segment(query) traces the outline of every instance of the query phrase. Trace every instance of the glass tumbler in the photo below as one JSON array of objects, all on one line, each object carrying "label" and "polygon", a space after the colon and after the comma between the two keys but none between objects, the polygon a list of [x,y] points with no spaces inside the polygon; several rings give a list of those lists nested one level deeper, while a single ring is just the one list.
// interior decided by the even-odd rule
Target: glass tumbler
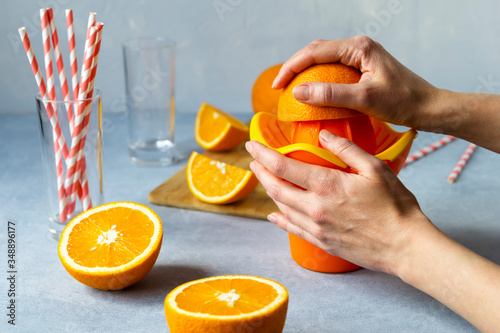
[{"label": "glass tumbler", "polygon": [[123,42],[123,48],[125,72],[126,100],[128,116],[128,149],[131,162],[137,165],[158,166],[168,165],[178,161],[174,139],[175,119],[174,84],[174,43],[163,38],[139,38]]},{"label": "glass tumbler", "polygon": [[[75,102],[65,102],[60,94],[56,92],[56,100],[44,100],[38,92],[36,96],[36,102],[41,148],[42,174],[42,183],[45,190],[45,204],[49,227],[49,236],[58,241],[62,230],[71,219],[87,209],[104,203],[103,184],[102,135],[101,90],[95,89],[92,99]],[[75,190],[65,188],[64,181],[68,171],[69,155],[72,143],[72,132],[76,131],[74,125],[78,121],[75,115],[78,106],[83,104],[88,105],[89,112],[88,117],[82,117],[82,123],[86,129],[83,152],[74,164],[79,167],[74,174],[77,181],[74,186]],[[61,138],[64,138],[65,148],[59,149],[62,144]]]}]

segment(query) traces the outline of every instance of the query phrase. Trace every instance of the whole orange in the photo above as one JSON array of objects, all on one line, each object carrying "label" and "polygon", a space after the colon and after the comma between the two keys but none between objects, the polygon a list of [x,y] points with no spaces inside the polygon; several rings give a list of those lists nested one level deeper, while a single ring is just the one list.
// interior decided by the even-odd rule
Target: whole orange
[{"label": "whole orange", "polygon": [[262,112],[266,112],[274,114],[277,114],[279,97],[280,99],[281,90],[276,90],[271,87],[273,82],[275,78],[278,74],[283,64],[278,64],[268,68],[262,72],[256,80],[253,86],[252,93],[251,97],[253,110],[255,113]]},{"label": "whole orange", "polygon": [[357,111],[347,108],[324,106],[315,106],[299,102],[294,97],[292,93],[294,87],[302,83],[311,82],[321,82],[351,84],[359,82],[361,75],[358,69],[339,63],[314,65],[297,74],[282,92],[279,100],[278,117],[280,121],[291,121],[291,143],[309,143],[320,147],[319,132],[324,129],[353,141],[370,154],[375,154],[375,135],[369,117]]},{"label": "whole orange", "polygon": [[278,119],[281,121],[302,121],[331,119],[346,118],[354,116],[360,116],[359,112],[348,108],[325,106],[314,106],[299,102],[294,97],[292,92],[294,87],[300,84],[310,82],[320,82],[349,84],[358,83],[361,76],[361,72],[355,68],[339,63],[330,63],[328,64],[320,64],[314,65],[297,74],[282,91],[279,98],[278,109]]}]

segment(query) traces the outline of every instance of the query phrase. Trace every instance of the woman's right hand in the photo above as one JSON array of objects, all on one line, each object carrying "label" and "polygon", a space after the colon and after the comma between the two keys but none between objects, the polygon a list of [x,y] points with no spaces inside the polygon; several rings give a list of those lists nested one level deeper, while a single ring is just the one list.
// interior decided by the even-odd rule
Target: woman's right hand
[{"label": "woman's right hand", "polygon": [[354,109],[384,121],[419,129],[426,128],[433,125],[431,118],[432,108],[435,107],[440,90],[433,86],[401,64],[378,43],[365,36],[360,36],[352,38],[332,41],[318,40],[314,41],[291,57],[282,67],[273,84],[273,88],[278,89],[284,88],[295,75],[313,64],[339,62],[359,69],[363,73],[358,84],[338,84],[315,82],[302,84],[294,88],[294,96],[298,101],[312,105],[345,107]]}]

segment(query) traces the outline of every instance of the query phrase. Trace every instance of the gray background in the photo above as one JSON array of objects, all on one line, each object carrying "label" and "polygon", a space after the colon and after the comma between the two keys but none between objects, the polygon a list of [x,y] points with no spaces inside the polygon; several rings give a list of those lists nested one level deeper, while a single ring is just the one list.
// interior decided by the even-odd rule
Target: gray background
[{"label": "gray background", "polygon": [[74,12],[78,57],[81,64],[88,11],[97,11],[97,20],[105,23],[102,48],[96,85],[104,91],[103,106],[105,112],[124,112],[124,81],[121,42],[131,37],[155,35],[167,37],[177,42],[176,73],[176,104],[178,112],[196,112],[201,102],[205,101],[232,113],[251,111],[250,93],[253,82],[260,72],[269,66],[283,61],[316,38],[339,39],[364,34],[378,40],[405,65],[435,85],[455,91],[477,91],[498,93],[500,84],[500,46],[499,1],[441,1],[429,0],[419,1],[403,0],[371,1],[312,0],[308,1],[290,0],[269,1],[261,0],[196,0],[88,1],[48,0],[11,1],[0,0],[0,113],[34,112],[35,106],[33,96],[37,88],[17,32],[19,26],[26,26],[35,51],[41,62],[43,56],[40,28],[39,7],[53,7],[60,36],[63,53],[67,57],[64,9],[71,8]]}]

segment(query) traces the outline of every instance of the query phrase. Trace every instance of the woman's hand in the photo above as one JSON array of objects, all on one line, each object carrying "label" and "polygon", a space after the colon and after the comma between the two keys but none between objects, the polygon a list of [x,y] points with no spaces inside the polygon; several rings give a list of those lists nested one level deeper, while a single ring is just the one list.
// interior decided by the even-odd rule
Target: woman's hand
[{"label": "woman's hand", "polygon": [[250,166],[270,196],[278,206],[282,213],[271,213],[268,219],[283,229],[304,239],[328,252],[367,268],[378,270],[397,275],[397,264],[402,261],[399,257],[405,255],[409,242],[409,230],[417,223],[430,223],[421,211],[415,198],[404,186],[384,162],[366,152],[350,141],[323,130],[320,134],[321,145],[332,152],[348,165],[357,170],[358,174],[348,173],[338,170],[307,164],[287,157],[254,141],[247,142],[246,147],[254,159]]},{"label": "woman's hand", "polygon": [[358,84],[336,84],[315,82],[302,84],[294,88],[294,97],[301,102],[314,105],[325,105],[351,108],[377,118],[391,123],[420,129],[429,128],[436,125],[432,118],[434,111],[441,102],[438,96],[442,92],[415,74],[399,62],[392,56],[378,43],[363,35],[349,39],[328,41],[316,40],[298,52],[285,62],[274,82],[273,88],[280,89],[285,87],[295,74],[314,64],[338,62],[357,68],[363,73]]}]

